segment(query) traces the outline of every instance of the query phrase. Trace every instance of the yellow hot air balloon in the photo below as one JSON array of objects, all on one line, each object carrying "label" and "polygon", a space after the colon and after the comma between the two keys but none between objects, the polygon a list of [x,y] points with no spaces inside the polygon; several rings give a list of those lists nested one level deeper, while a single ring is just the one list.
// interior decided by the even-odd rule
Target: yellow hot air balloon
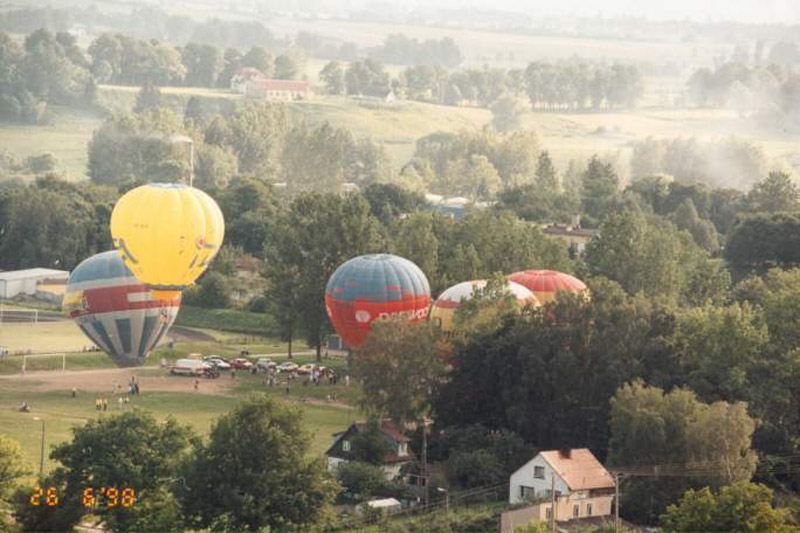
[{"label": "yellow hot air balloon", "polygon": [[127,266],[136,277],[155,291],[158,298],[167,297],[190,286],[205,270],[221,246],[224,235],[224,219],[220,208],[212,198],[201,190],[181,184],[149,184],[132,189],[118,200],[112,213],[110,226],[114,244]]}]

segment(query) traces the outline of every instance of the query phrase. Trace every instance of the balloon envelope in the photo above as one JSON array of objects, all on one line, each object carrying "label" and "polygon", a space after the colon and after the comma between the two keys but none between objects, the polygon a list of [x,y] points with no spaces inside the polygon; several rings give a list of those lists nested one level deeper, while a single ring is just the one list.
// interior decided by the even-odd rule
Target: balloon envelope
[{"label": "balloon envelope", "polygon": [[399,318],[411,321],[421,320],[427,317],[431,299],[429,282],[419,267],[409,260],[390,254],[370,254],[351,259],[339,266],[327,283],[325,297],[327,313],[337,332],[349,347],[357,347],[364,342],[373,321],[381,319]]},{"label": "balloon envelope", "polygon": [[554,301],[558,292],[570,292],[588,295],[588,288],[582,281],[575,277],[561,272],[550,270],[525,270],[508,275],[508,279],[521,285],[533,292],[542,304]]},{"label": "balloon envelope", "polygon": [[[486,286],[487,280],[474,280],[457,284],[445,290],[434,303],[430,313],[430,321],[435,325],[447,336],[453,334],[455,315],[462,302],[471,299],[481,289]],[[529,304],[538,306],[539,302],[533,293],[519,284],[509,281],[506,287],[507,292],[513,295],[520,309]]]},{"label": "balloon envelope", "polygon": [[180,184],[148,184],[130,190],[117,201],[111,216],[111,231],[115,246],[131,272],[142,282],[159,291],[179,291],[191,285],[207,267],[221,246],[224,235],[224,220],[221,210],[213,199],[203,191]]},{"label": "balloon envelope", "polygon": [[119,366],[138,366],[143,364],[148,354],[157,344],[175,320],[180,304],[180,297],[163,300],[155,299],[152,292],[128,270],[119,254],[115,250],[95,255],[79,264],[71,273],[66,289],[63,305],[64,309],[80,328],[97,346],[110,355]]}]

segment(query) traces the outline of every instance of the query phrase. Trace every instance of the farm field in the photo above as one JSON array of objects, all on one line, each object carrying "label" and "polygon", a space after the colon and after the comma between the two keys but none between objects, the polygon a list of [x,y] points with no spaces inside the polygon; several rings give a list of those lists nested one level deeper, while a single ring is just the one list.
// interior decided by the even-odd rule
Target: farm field
[{"label": "farm field", "polygon": [[399,33],[421,40],[451,37],[464,52],[466,66],[482,66],[487,62],[494,66],[513,67],[523,66],[532,61],[547,59],[552,60],[577,56],[588,59],[599,60],[651,61],[655,56],[664,62],[671,61],[681,64],[691,61],[709,60],[723,48],[720,44],[701,41],[689,42],[648,40],[604,39],[584,37],[503,34],[495,32],[406,24],[400,25],[395,24],[336,19],[319,19],[313,20],[284,17],[274,17],[264,23],[277,35],[293,35],[300,31],[311,32],[338,42],[352,42],[362,47],[378,46],[384,41],[387,35]]}]

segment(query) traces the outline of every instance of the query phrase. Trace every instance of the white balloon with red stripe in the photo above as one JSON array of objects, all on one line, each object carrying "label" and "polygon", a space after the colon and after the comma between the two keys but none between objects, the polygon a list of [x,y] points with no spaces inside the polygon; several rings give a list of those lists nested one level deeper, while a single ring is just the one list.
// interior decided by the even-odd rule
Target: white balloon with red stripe
[{"label": "white balloon with red stripe", "polygon": [[120,366],[126,367],[143,365],[149,353],[165,335],[176,318],[180,304],[180,295],[167,299],[157,299],[149,288],[137,279],[125,265],[121,256],[115,250],[95,255],[85,260],[74,269],[69,278],[62,307],[91,341],[99,348],[107,353]]}]

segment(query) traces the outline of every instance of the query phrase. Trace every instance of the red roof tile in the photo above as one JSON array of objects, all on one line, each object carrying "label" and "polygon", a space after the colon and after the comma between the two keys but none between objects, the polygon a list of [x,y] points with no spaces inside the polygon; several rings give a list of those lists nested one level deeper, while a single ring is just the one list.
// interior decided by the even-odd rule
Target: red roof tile
[{"label": "red roof tile", "polygon": [[572,491],[614,487],[613,477],[587,448],[570,450],[566,453],[560,450],[544,451],[540,453],[546,461],[558,474]]}]

